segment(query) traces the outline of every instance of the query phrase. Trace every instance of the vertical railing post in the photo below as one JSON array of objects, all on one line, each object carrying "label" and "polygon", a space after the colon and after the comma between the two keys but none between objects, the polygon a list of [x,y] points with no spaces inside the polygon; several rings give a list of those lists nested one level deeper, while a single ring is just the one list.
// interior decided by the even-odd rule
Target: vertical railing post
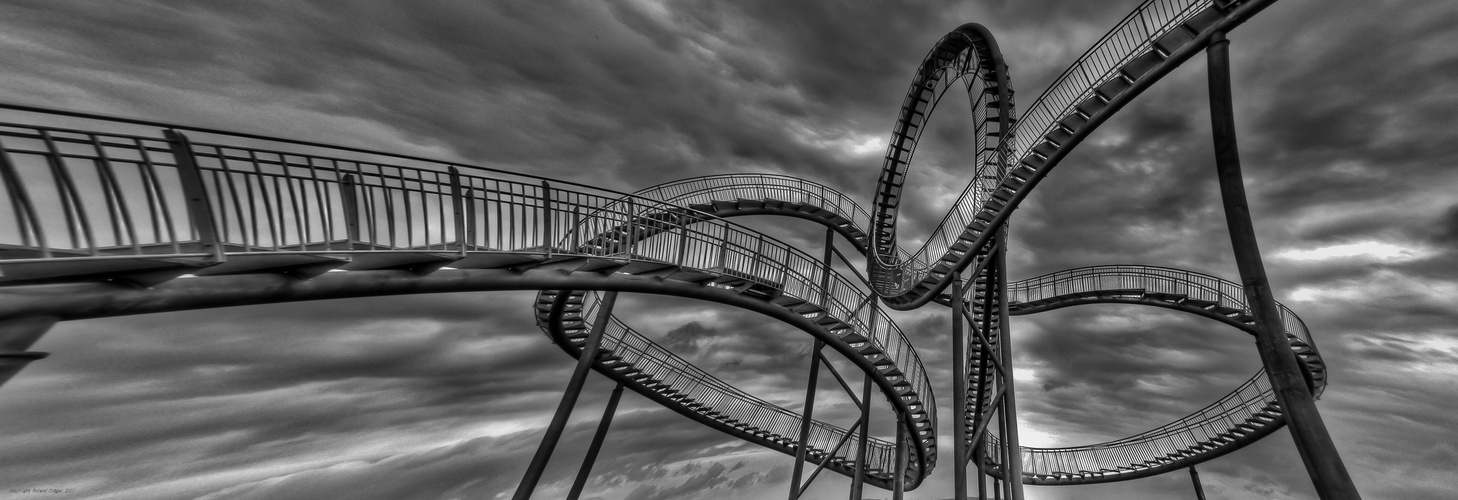
[{"label": "vertical railing post", "polygon": [[451,187],[451,191],[455,237],[457,241],[459,255],[464,257],[467,251],[466,228],[466,223],[464,209],[464,201],[463,188],[458,170],[454,167],[449,167],[448,170]]},{"label": "vertical railing post", "polygon": [[355,249],[354,244],[361,241],[359,224],[358,187],[353,174],[344,174],[340,181],[340,197],[342,210],[345,219],[346,235],[349,242],[349,250]]},{"label": "vertical railing post", "polygon": [[1360,495],[1354,485],[1316,407],[1297,360],[1286,339],[1283,323],[1264,269],[1245,195],[1236,139],[1230,78],[1228,42],[1223,32],[1216,32],[1207,51],[1210,104],[1215,153],[1222,202],[1234,252],[1249,306],[1256,320],[1257,349],[1300,455],[1321,499],[1359,499]]},{"label": "vertical railing post", "polygon": [[543,220],[542,239],[542,243],[545,248],[547,258],[553,257],[553,230],[552,211],[553,199],[551,193],[551,187],[548,181],[542,181],[542,216]]},{"label": "vertical railing post", "polygon": [[566,426],[568,419],[585,383],[588,374],[599,353],[600,342],[609,320],[618,292],[606,292],[599,303],[596,317],[579,357],[578,362],[556,411],[539,446],[534,455],[522,480],[513,497],[514,500],[526,500],[530,498]]},{"label": "vertical railing post", "polygon": [[627,227],[625,245],[625,251],[629,259],[634,259],[634,254],[633,250],[636,248],[636,236],[637,232],[636,215],[636,207],[633,198],[629,197],[627,200],[627,213],[626,221]]},{"label": "vertical railing post", "polygon": [[23,182],[4,148],[0,146],[0,181],[4,182],[16,219],[17,229],[21,236],[23,245],[28,246],[32,245],[32,235],[42,258],[51,258],[51,251],[34,206],[24,186]]},{"label": "vertical railing post", "polygon": [[181,185],[187,203],[190,220],[197,232],[203,252],[208,254],[211,261],[222,262],[226,260],[216,225],[216,218],[189,140],[182,133],[169,129],[164,132],[177,166]]},{"label": "vertical railing post", "polygon": [[591,469],[600,450],[614,415],[623,391],[623,383],[618,383],[612,392],[597,430],[590,445],[583,463],[567,497],[567,500],[577,500],[580,496],[590,475]]},{"label": "vertical railing post", "polygon": [[571,239],[571,243],[570,250],[575,253],[581,253],[580,235],[582,231],[581,224],[581,219],[580,206],[574,204],[572,208],[572,218]]},{"label": "vertical railing post", "polygon": [[954,411],[952,411],[954,432],[953,446],[954,500],[967,500],[967,482],[966,465],[967,457],[965,420],[967,403],[966,393],[967,385],[964,321],[964,307],[962,279],[959,272],[951,282],[952,320],[952,337],[953,383]]}]

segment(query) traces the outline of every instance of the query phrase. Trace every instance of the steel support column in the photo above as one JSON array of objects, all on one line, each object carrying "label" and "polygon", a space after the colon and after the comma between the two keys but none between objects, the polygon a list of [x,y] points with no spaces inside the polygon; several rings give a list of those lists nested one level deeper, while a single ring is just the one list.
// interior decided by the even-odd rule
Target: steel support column
[{"label": "steel support column", "polygon": [[587,452],[583,463],[566,500],[577,500],[580,496],[603,443],[621,397],[624,388],[620,381],[612,392],[597,430]]},{"label": "steel support column", "polygon": [[1320,497],[1324,499],[1359,499],[1359,495],[1320,416],[1294,353],[1287,342],[1284,328],[1262,262],[1245,195],[1236,139],[1230,78],[1228,43],[1224,33],[1216,32],[1207,51],[1210,105],[1215,154],[1222,202],[1237,264],[1249,305],[1256,320],[1256,339],[1257,349],[1300,455]]},{"label": "steel support column", "polygon": [[[985,499],[987,495],[986,470],[985,458],[988,439],[980,439],[978,445],[972,449],[972,460],[975,460],[977,473],[977,487],[979,500]],[[984,434],[988,431],[984,430]]]},{"label": "steel support column", "polygon": [[819,352],[823,346],[823,342],[816,339],[810,356],[811,366],[807,386],[805,402],[797,449],[793,468],[789,500],[795,500],[799,498],[804,463],[808,452],[806,446],[809,440],[810,425],[813,417],[814,403],[820,365],[819,360]]},{"label": "steel support column", "polygon": [[57,322],[57,317],[30,317],[0,321],[0,386],[6,382],[32,361],[47,357],[48,353],[27,351],[31,346]]},{"label": "steel support column", "polygon": [[896,446],[894,460],[892,498],[894,500],[902,500],[904,493],[904,485],[907,463],[906,428],[906,415],[898,411],[898,417],[896,425],[896,436],[895,440]]},{"label": "steel support column", "polygon": [[585,383],[589,371],[598,354],[601,338],[606,327],[617,296],[617,292],[605,292],[598,306],[598,312],[569,383],[550,424],[518,488],[513,496],[513,500],[525,500],[529,499],[539,480],[567,423],[568,419]]},{"label": "steel support column", "polygon": [[[824,343],[818,339],[814,342],[811,354],[811,367],[807,384],[807,391],[795,460],[793,467],[789,500],[797,500],[803,487],[801,483],[804,462],[807,455],[806,445],[809,440],[810,425],[813,420],[813,410],[820,366],[820,353]],[[823,271],[821,278],[821,303],[828,301],[828,294],[831,264],[834,253],[834,230],[827,229],[824,243],[822,263]],[[825,460],[830,460],[828,455]]]},{"label": "steel support column", "polygon": [[966,343],[964,331],[964,309],[965,305],[961,275],[952,281],[950,295],[952,303],[952,323],[953,395],[954,399],[953,410],[954,437],[953,442],[954,500],[967,500],[967,483],[966,464],[967,460],[965,415],[967,403],[966,392],[967,388],[966,359]]},{"label": "steel support column", "polygon": [[[995,255],[996,293],[998,294],[999,340],[1002,363],[1002,378],[1004,385],[1003,405],[1005,444],[1007,451],[1007,460],[1005,464],[1005,479],[1009,487],[1009,500],[1023,500],[1022,471],[1021,457],[1018,433],[1013,361],[1012,357],[1007,298],[1006,259],[1006,244],[1001,244],[996,246]],[[1005,242],[1008,233],[1005,225],[998,238]]]},{"label": "steel support column", "polygon": [[868,373],[863,379],[861,414],[860,418],[861,426],[861,432],[858,438],[858,446],[855,472],[850,492],[850,499],[859,500],[863,499],[863,491],[866,472],[866,462],[869,456],[868,451],[869,420],[870,414],[870,397],[873,383]]},{"label": "steel support column", "polygon": [[1198,473],[1194,466],[1190,466],[1189,470],[1197,500],[1206,500]]}]

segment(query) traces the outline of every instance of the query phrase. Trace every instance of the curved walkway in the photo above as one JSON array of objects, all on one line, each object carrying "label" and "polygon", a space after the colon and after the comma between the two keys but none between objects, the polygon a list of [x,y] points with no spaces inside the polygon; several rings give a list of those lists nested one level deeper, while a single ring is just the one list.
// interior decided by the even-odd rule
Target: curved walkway
[{"label": "curved walkway", "polygon": [[[1207,46],[1213,33],[1234,28],[1274,1],[1147,0],[1083,55],[1019,117],[1015,113],[1010,78],[992,36],[978,24],[963,25],[939,41],[919,66],[894,127],[871,210],[813,183],[776,176],[721,176],[659,186],[634,196],[561,181],[362,149],[9,105],[22,119],[0,125],[0,170],[10,214],[0,214],[0,321],[29,318],[73,319],[246,304],[359,296],[475,290],[539,290],[535,311],[542,327],[575,357],[595,289],[670,294],[730,304],[794,325],[852,360],[891,401],[911,451],[907,487],[918,485],[936,464],[936,408],[924,370],[912,346],[876,304],[907,310],[936,301],[959,274],[982,264],[1016,206],[1083,138],[1154,82]],[[718,430],[784,452],[814,448],[808,458],[844,474],[854,470],[832,444],[849,437],[848,431],[816,421],[810,443],[794,442],[800,416],[727,386],[612,319],[608,348],[592,366],[655,401]],[[1128,479],[1211,458],[1268,433],[1282,422],[1267,400],[1259,375],[1214,406],[1154,431],[1111,443],[1053,450],[1025,449],[1024,483],[1067,484]],[[938,101],[960,81],[972,102],[979,147],[971,182],[924,246],[912,252],[896,245],[897,210],[915,146]],[[1007,304],[1022,314],[1087,302],[1132,302],[1180,309],[1248,328],[1243,306],[1233,295],[1206,297],[1199,277],[1100,267],[1014,283]],[[720,215],[777,214],[816,220],[838,231],[867,256],[870,283],[858,283],[797,249],[704,212]],[[1294,314],[1289,334],[1317,391],[1325,382],[1325,370]],[[892,480],[892,443],[870,443],[869,482],[886,488]],[[985,381],[977,380],[968,391],[985,391]],[[1133,446],[1150,446],[1149,455],[1131,452]],[[1138,281],[1111,287],[1115,278]]]}]

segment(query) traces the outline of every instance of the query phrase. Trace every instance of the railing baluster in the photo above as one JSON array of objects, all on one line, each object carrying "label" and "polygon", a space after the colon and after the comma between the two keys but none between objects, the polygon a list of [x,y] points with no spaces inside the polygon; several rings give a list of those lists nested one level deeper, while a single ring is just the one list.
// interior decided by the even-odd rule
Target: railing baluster
[{"label": "railing baluster", "polygon": [[169,129],[164,132],[169,143],[179,175],[181,186],[186,199],[192,228],[196,231],[203,252],[208,254],[212,262],[222,262],[226,259],[217,230],[213,207],[202,178],[201,171],[196,162],[190,142],[186,136],[174,130]]},{"label": "railing baluster", "polygon": [[27,246],[37,245],[41,258],[52,258],[52,253],[34,206],[19,174],[11,160],[7,150],[0,141],[0,180],[5,183],[8,196],[15,214],[17,226],[22,238],[22,245]]}]

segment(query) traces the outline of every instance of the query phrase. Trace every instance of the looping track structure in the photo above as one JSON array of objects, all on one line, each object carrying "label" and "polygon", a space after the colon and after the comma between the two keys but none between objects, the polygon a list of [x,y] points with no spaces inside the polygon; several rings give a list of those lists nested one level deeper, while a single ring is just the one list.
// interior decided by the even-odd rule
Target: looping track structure
[{"label": "looping track structure", "polygon": [[[951,412],[968,434],[959,450],[977,450],[988,475],[1002,478],[1011,465],[1027,484],[1086,484],[1144,477],[1209,460],[1265,436],[1286,422],[1263,372],[1218,401],[1174,422],[1124,439],[1079,447],[1003,449],[1002,441],[983,434],[1000,398],[1013,398],[1002,370],[1007,314],[1018,315],[1089,303],[1140,304],[1198,314],[1255,334],[1257,327],[1241,285],[1203,274],[1148,266],[1101,266],[1068,270],[1001,286],[1008,217],[1040,180],[1089,133],[1155,81],[1208,46],[1213,33],[1231,30],[1272,1],[1147,0],[1083,55],[1018,118],[1006,65],[988,29],[964,24],[937,42],[918,68],[895,124],[870,210],[830,187],[799,178],[768,174],[721,175],[682,180],[627,194],[558,180],[364,149],[9,104],[0,130],[0,197],[0,324],[6,378],[41,354],[23,351],[55,321],[262,303],[400,294],[501,290],[537,291],[534,313],[543,331],[569,356],[582,356],[595,329],[602,334],[591,367],[645,397],[716,430],[884,488],[919,486],[937,464],[937,408],[923,364],[912,345],[880,307],[899,309],[965,302],[966,343],[966,403]],[[676,295],[751,310],[795,327],[851,361],[885,397],[899,428],[897,441],[865,436],[865,419],[848,429],[804,417],[724,382],[632,329],[599,300],[599,291]],[[943,95],[960,83],[972,104],[977,152],[967,187],[920,250],[897,246],[896,216],[916,144]],[[867,279],[840,274],[825,260],[725,219],[748,214],[796,217],[822,224],[852,244],[867,261]],[[1326,387],[1326,370],[1303,323],[1282,306],[1285,334],[1314,393]]]}]

